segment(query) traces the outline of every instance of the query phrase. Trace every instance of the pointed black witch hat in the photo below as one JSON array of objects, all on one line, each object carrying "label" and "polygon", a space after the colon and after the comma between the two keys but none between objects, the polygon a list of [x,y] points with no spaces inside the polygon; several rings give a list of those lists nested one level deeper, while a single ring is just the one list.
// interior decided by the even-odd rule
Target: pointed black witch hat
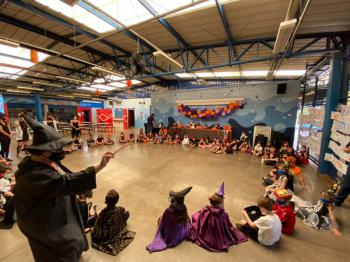
[{"label": "pointed black witch hat", "polygon": [[25,116],[23,117],[27,123],[33,130],[33,144],[25,149],[29,150],[52,151],[57,151],[62,150],[64,146],[74,141],[70,138],[67,138],[62,136],[53,128],[40,123],[29,117]]},{"label": "pointed black witch hat", "polygon": [[171,204],[171,206],[178,210],[182,210],[186,209],[186,206],[184,204],[184,199],[187,194],[191,191],[192,187],[188,187],[182,190],[177,192],[171,191],[169,193],[170,200]]}]

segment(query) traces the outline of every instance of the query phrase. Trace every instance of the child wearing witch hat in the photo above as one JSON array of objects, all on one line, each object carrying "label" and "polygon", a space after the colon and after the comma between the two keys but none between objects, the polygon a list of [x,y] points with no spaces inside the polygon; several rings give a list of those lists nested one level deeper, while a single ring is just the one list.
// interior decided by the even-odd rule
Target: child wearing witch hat
[{"label": "child wearing witch hat", "polygon": [[190,225],[190,218],[188,217],[186,205],[184,203],[184,199],[187,194],[191,191],[192,187],[188,187],[178,192],[170,191],[169,196],[170,205],[164,212],[162,216],[159,220],[158,228],[155,236],[152,242],[145,248],[150,252],[162,251],[162,250],[176,246],[186,239]]},{"label": "child wearing witch hat", "polygon": [[233,226],[227,213],[224,208],[224,183],[222,183],[220,189],[215,193],[209,197],[210,205],[205,207],[192,215],[192,224],[189,235],[189,240],[210,251],[217,252],[227,251],[231,245],[238,244],[247,241],[247,237]]}]

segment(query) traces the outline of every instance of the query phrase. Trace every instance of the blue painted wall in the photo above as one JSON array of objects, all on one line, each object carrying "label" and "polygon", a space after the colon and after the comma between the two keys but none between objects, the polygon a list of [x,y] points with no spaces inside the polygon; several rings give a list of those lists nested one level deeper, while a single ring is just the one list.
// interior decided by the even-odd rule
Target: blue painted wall
[{"label": "blue painted wall", "polygon": [[[225,125],[229,124],[233,126],[234,134],[237,138],[242,131],[247,131],[252,138],[253,127],[256,125],[264,125],[271,126],[275,132],[278,132],[286,135],[289,141],[293,140],[294,129],[295,125],[300,83],[297,81],[289,81],[286,94],[281,95],[277,95],[277,83],[263,84],[226,86],[222,88],[207,88],[195,90],[193,89],[162,93],[155,93],[151,95],[152,103],[152,112],[155,112],[157,123],[162,122],[166,125],[174,121],[181,121],[184,123],[194,121],[190,118],[184,117],[177,111],[177,100],[193,100],[221,98],[244,98],[246,102],[245,108],[237,110],[233,113],[227,116],[219,118],[215,120],[205,121],[208,125],[215,123],[220,123],[220,125]],[[205,107],[210,108],[210,106]]]}]

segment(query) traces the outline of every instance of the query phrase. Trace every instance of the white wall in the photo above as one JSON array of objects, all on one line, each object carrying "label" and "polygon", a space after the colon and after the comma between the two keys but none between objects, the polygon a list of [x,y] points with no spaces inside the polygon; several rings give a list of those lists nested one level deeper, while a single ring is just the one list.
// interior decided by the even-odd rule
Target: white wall
[{"label": "white wall", "polygon": [[141,99],[123,99],[121,103],[115,104],[117,103],[113,103],[113,106],[109,105],[109,102],[105,102],[105,108],[113,108],[113,112],[115,108],[132,109],[134,109],[135,115],[135,127],[138,128],[143,128],[148,116],[150,115],[151,99],[152,98],[145,98]]}]

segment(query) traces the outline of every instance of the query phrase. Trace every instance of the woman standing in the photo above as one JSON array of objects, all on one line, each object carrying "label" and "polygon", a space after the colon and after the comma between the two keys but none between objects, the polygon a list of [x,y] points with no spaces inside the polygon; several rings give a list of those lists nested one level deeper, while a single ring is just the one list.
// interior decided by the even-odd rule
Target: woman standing
[{"label": "woman standing", "polygon": [[26,148],[29,144],[29,139],[28,125],[24,119],[25,112],[22,112],[18,114],[19,120],[14,122],[14,127],[16,131],[16,139],[18,143],[17,146],[17,157],[20,157],[20,154],[21,150]]},{"label": "woman standing", "polygon": [[10,146],[11,140],[11,133],[5,119],[5,115],[2,113],[0,113],[0,137],[1,149],[0,154],[6,159],[8,159]]},{"label": "woman standing", "polygon": [[78,117],[76,114],[70,122],[72,129],[72,137],[73,139],[80,136],[81,132],[81,129],[80,124],[78,118]]}]

